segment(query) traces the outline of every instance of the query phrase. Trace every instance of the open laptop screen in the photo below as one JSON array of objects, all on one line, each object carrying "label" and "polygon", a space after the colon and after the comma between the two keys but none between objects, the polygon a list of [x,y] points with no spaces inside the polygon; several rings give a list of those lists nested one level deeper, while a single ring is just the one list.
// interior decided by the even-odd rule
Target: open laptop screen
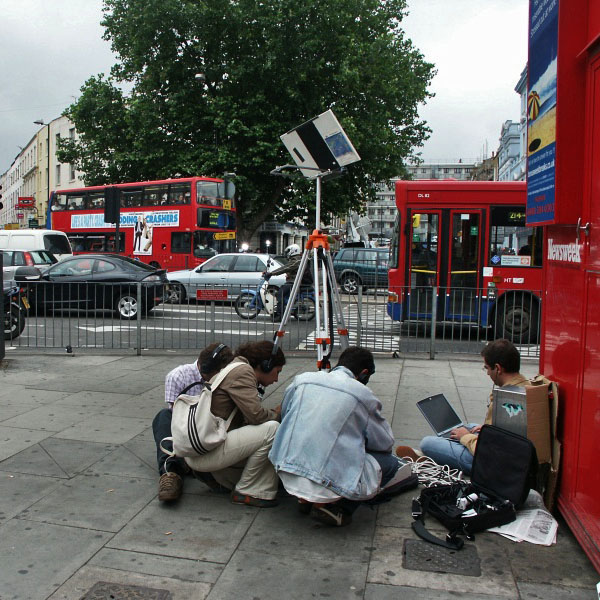
[{"label": "open laptop screen", "polygon": [[439,435],[463,424],[461,419],[452,407],[443,394],[435,394],[416,403],[418,407],[435,432]]}]

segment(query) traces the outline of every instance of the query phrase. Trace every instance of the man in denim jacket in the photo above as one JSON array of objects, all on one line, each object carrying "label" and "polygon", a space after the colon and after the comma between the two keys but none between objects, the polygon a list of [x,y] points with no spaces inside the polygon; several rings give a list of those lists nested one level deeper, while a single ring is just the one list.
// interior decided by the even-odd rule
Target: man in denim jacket
[{"label": "man in denim jacket", "polygon": [[277,432],[269,457],[288,492],[298,498],[300,510],[325,523],[337,526],[349,524],[354,511],[362,501],[372,499],[379,494],[392,495],[399,485],[397,475],[401,464],[392,453],[394,439],[390,425],[381,414],[382,404],[365,385],[375,370],[372,352],[364,348],[350,347],[343,352],[336,367],[330,372],[314,372],[298,375],[287,389],[282,403],[281,424]]}]

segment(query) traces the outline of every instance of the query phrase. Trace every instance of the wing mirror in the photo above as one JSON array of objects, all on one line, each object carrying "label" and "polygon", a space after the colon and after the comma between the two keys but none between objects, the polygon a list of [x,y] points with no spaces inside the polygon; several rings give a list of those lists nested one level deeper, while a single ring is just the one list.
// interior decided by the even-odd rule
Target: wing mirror
[{"label": "wing mirror", "polygon": [[21,283],[25,282],[38,280],[42,278],[42,273],[38,268],[31,266],[24,266],[16,268],[14,276],[14,280]]}]

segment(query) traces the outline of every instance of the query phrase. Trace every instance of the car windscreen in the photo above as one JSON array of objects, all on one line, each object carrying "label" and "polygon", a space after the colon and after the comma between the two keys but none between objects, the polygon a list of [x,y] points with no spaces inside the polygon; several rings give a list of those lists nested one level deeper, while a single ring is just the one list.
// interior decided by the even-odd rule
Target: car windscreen
[{"label": "car windscreen", "polygon": [[48,234],[43,236],[45,249],[56,254],[71,254],[72,252],[69,242],[66,236],[62,236],[57,234]]},{"label": "car windscreen", "polygon": [[138,260],[132,259],[128,257],[124,256],[119,256],[118,260],[122,262],[123,268],[132,269],[141,269],[146,271],[153,272],[157,270],[149,265]]}]

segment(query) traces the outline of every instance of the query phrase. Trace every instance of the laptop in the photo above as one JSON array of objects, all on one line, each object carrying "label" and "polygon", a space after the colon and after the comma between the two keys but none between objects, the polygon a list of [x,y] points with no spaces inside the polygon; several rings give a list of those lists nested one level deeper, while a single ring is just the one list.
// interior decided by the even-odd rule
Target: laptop
[{"label": "laptop", "polygon": [[436,394],[417,402],[417,406],[438,437],[449,438],[452,430],[458,427],[465,427],[464,423],[443,394]]}]

